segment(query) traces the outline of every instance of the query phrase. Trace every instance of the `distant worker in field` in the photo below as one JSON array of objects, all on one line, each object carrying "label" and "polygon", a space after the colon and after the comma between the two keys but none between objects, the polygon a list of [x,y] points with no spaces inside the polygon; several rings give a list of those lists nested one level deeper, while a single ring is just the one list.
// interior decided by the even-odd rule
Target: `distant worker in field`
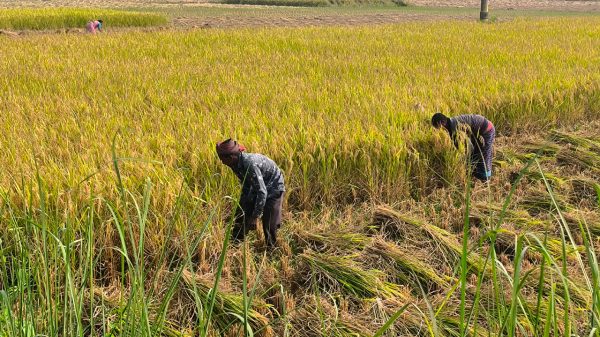
[{"label": "distant worker in field", "polygon": [[492,175],[492,168],[493,146],[495,135],[495,129],[493,124],[483,116],[474,114],[466,114],[450,118],[441,113],[435,113],[432,118],[432,125],[436,128],[444,127],[452,139],[456,147],[458,147],[458,132],[462,130],[466,133],[472,143],[472,147],[470,156],[471,164],[474,169],[472,173],[474,177],[483,181],[488,181]]},{"label": "distant worker in field", "polygon": [[250,229],[256,229],[258,219],[262,217],[262,223],[265,241],[270,249],[276,246],[276,235],[281,223],[282,204],[285,188],[283,174],[274,161],[261,154],[246,153],[244,147],[231,138],[216,144],[216,151],[221,162],[232,169],[242,184],[242,190],[238,208],[235,214],[235,224],[232,234],[232,239],[236,242],[243,240]]},{"label": "distant worker in field", "polygon": [[96,20],[94,21],[89,21],[86,25],[86,29],[88,33],[90,33],[94,34],[98,31],[102,31],[103,24],[103,20]]}]

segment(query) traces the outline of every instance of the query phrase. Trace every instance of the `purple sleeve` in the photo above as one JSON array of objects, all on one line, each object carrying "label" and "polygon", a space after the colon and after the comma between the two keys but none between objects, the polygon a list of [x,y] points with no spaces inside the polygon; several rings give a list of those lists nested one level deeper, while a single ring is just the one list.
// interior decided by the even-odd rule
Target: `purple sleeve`
[{"label": "purple sleeve", "polygon": [[460,115],[455,117],[456,120],[461,124],[465,124],[469,126],[471,130],[475,133],[475,132],[484,130],[487,126],[487,119],[484,117],[480,115],[472,114],[469,114],[465,115]]}]

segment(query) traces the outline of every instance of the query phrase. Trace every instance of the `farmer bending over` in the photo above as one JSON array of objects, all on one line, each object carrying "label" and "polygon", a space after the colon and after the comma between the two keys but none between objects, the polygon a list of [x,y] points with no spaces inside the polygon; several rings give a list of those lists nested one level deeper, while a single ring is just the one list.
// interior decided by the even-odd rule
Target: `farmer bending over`
[{"label": "farmer bending over", "polygon": [[283,174],[276,164],[269,158],[261,154],[245,153],[245,148],[231,138],[217,144],[216,151],[222,163],[230,167],[242,183],[242,190],[239,205],[236,211],[235,224],[232,235],[232,239],[237,242],[243,240],[248,231],[256,228],[258,218],[262,216],[263,231],[267,245],[272,249],[276,244],[276,233],[281,223],[281,216],[283,197],[285,191]]},{"label": "farmer bending over", "polygon": [[86,25],[86,28],[87,32],[94,34],[98,31],[102,31],[103,21],[104,20],[97,20],[93,21],[89,21]]},{"label": "farmer bending over", "polygon": [[492,175],[492,167],[493,145],[495,134],[495,129],[492,123],[484,117],[480,115],[471,114],[461,115],[451,118],[446,117],[443,113],[435,113],[432,118],[432,125],[436,128],[444,127],[453,140],[456,147],[458,147],[458,140],[457,136],[458,130],[464,130],[469,138],[473,146],[471,153],[470,160],[474,168],[473,176],[483,181],[488,181]]}]

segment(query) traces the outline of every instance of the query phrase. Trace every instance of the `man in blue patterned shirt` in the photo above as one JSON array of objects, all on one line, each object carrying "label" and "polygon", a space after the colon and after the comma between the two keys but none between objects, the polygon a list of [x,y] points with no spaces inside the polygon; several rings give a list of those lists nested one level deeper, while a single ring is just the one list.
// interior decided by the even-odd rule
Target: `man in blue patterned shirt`
[{"label": "man in blue patterned shirt", "polygon": [[283,173],[271,159],[261,154],[245,153],[245,148],[234,140],[228,139],[217,144],[216,151],[222,163],[231,168],[242,184],[242,190],[238,207],[236,211],[236,219],[231,239],[238,242],[243,240],[248,231],[256,228],[258,218],[262,218],[263,230],[265,237],[265,241],[270,248],[276,246],[276,233],[281,223],[281,216],[283,197],[285,190]]}]

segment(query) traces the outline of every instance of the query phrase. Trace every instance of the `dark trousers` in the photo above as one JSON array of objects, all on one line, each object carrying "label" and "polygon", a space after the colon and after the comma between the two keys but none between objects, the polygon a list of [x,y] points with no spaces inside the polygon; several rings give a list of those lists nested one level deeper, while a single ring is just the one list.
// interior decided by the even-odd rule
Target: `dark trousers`
[{"label": "dark trousers", "polygon": [[473,175],[478,179],[485,181],[490,180],[492,172],[493,146],[495,136],[495,130],[493,127],[492,129],[480,135],[483,140],[483,142],[477,137],[473,137],[471,140],[473,147],[471,154],[471,163],[473,170]]},{"label": "dark trousers", "polygon": [[[265,237],[266,244],[270,247],[274,247],[276,244],[276,237],[277,231],[281,224],[281,217],[284,192],[281,192],[278,197],[267,199],[265,205],[263,212],[262,219],[263,232]],[[236,216],[235,225],[233,229],[232,238],[233,240],[238,242],[243,240],[248,232],[256,229],[256,223],[247,223],[248,219],[253,213],[253,205],[242,205],[236,210]]]}]

